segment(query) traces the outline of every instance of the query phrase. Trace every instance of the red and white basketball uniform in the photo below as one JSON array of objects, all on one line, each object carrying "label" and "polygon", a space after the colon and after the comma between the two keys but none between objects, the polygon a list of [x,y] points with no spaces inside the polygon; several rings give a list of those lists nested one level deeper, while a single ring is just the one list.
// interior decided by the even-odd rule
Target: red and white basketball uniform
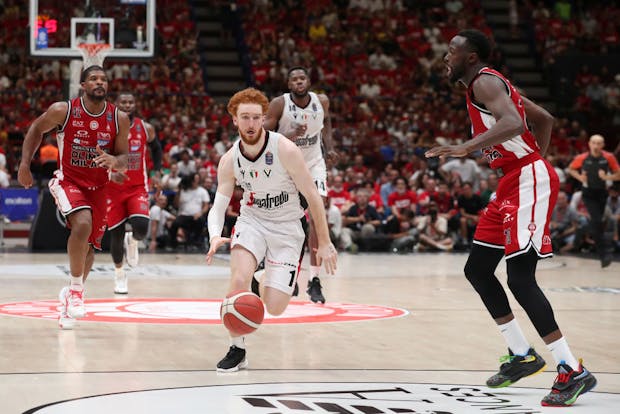
[{"label": "red and white basketball uniform", "polygon": [[96,248],[100,250],[100,245],[106,226],[106,185],[108,181],[108,169],[95,165],[93,159],[97,157],[96,149],[97,145],[108,153],[113,152],[115,140],[118,133],[118,110],[114,105],[106,102],[103,111],[98,114],[91,114],[85,107],[81,98],[76,98],[68,102],[68,110],[64,123],[60,127],[57,134],[59,153],[59,169],[55,172],[54,177],[49,183],[50,192],[54,197],[58,208],[65,217],[80,209],[90,209],[92,214],[92,230],[88,241]]},{"label": "red and white basketball uniform", "polygon": [[129,178],[122,184],[120,184],[110,181],[108,185],[108,199],[107,218],[108,228],[113,229],[125,223],[125,221],[131,217],[142,217],[149,218],[148,177],[146,165],[146,150],[148,137],[148,133],[144,123],[141,119],[135,117],[128,133],[129,150],[128,155],[128,164],[126,174]]},{"label": "red and white basketball uniform", "polygon": [[470,84],[467,93],[467,106],[472,125],[472,136],[475,137],[491,128],[496,121],[492,114],[481,104],[472,99],[473,84],[479,76],[496,76],[505,84],[506,90],[521,118],[525,128],[523,133],[500,144],[485,148],[482,151],[492,168],[497,169],[504,175],[500,178],[496,196],[490,202],[481,215],[474,237],[474,243],[494,248],[504,249],[507,258],[513,257],[529,250],[530,246],[534,248],[540,257],[549,257],[553,254],[549,230],[549,223],[559,189],[559,179],[553,167],[540,155],[538,145],[534,136],[527,128],[525,110],[519,93],[503,75],[496,71],[485,67],[478,74]]}]

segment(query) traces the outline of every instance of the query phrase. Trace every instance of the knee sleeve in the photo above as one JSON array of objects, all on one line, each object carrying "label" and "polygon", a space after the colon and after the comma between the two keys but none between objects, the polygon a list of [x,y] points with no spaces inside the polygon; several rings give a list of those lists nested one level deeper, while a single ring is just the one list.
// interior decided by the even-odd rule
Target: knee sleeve
[{"label": "knee sleeve", "polygon": [[110,231],[110,250],[113,260],[114,264],[122,263],[124,255],[124,249],[123,245],[125,232],[125,225],[121,225]]},{"label": "knee sleeve", "polygon": [[148,231],[149,219],[145,217],[132,217],[128,220],[132,228],[133,238],[137,240],[142,240],[145,238]]},{"label": "knee sleeve", "polygon": [[473,244],[469,257],[464,269],[465,275],[468,280],[480,296],[482,300],[492,317],[495,319],[508,315],[511,311],[507,297],[503,288],[494,273],[496,268],[504,253],[503,250]]},{"label": "knee sleeve", "polygon": [[545,295],[537,284],[535,274],[538,257],[536,251],[532,248],[528,252],[512,258],[507,261],[508,285],[515,298],[524,309],[540,336],[543,337],[558,329],[551,306]]}]

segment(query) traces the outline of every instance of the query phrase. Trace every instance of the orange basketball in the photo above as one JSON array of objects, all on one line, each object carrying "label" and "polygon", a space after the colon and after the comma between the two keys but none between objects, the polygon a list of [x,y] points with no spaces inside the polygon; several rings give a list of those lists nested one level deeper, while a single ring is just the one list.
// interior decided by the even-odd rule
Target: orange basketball
[{"label": "orange basketball", "polygon": [[224,325],[230,332],[236,335],[246,335],[256,330],[262,322],[264,317],[264,306],[260,298],[256,295],[248,291],[236,291],[228,294],[221,304],[220,315]]}]

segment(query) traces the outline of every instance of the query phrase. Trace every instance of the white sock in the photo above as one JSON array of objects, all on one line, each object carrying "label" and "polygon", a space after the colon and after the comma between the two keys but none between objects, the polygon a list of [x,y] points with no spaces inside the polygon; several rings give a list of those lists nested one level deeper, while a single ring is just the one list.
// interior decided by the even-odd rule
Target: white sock
[{"label": "white sock", "polygon": [[76,290],[83,290],[83,277],[81,276],[76,276],[78,277],[72,276],[71,278],[70,287],[71,289]]},{"label": "white sock", "polygon": [[556,364],[564,363],[570,366],[573,370],[577,371],[580,369],[580,365],[579,361],[575,358],[570,349],[565,338],[563,337],[547,345],[548,350],[552,353],[552,355],[555,360]]},{"label": "white sock", "polygon": [[315,277],[319,277],[321,268],[320,266],[310,266],[310,280],[311,280]]},{"label": "white sock", "polygon": [[238,348],[245,349],[245,347],[244,336],[240,336],[238,337],[230,337],[230,341],[231,345],[235,346]]},{"label": "white sock", "polygon": [[522,356],[526,355],[530,348],[530,345],[524,335],[516,319],[514,319],[509,322],[498,326],[501,333],[513,354],[516,355]]},{"label": "white sock", "polygon": [[115,267],[115,275],[120,276],[122,276],[124,274],[124,270],[122,266],[120,267]]}]

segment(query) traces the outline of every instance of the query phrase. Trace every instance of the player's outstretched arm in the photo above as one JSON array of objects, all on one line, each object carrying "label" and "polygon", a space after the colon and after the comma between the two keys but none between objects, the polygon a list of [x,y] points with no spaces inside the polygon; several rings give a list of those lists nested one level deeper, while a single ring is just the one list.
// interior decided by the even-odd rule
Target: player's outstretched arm
[{"label": "player's outstretched arm", "polygon": [[308,169],[300,149],[296,145],[290,141],[280,139],[278,148],[279,158],[287,171],[293,180],[297,188],[304,196],[308,202],[310,213],[315,223],[315,227],[317,231],[318,245],[316,255],[320,265],[323,261],[326,271],[330,274],[334,274],[336,269],[337,257],[337,251],[330,239],[325,210],[321,196],[320,196]]},{"label": "player's outstretched arm", "polygon": [[161,170],[161,166],[162,162],[163,154],[159,139],[157,138],[155,129],[149,122],[143,121],[147,132],[147,142],[149,145],[153,162],[153,170],[157,171]]},{"label": "player's outstretched arm", "polygon": [[324,126],[322,132],[322,140],[324,145],[326,157],[331,161],[335,163],[339,160],[339,155],[334,146],[332,134],[332,129],[331,118],[329,110],[330,104],[329,98],[324,94],[319,94],[318,97],[320,101],[324,111]]},{"label": "player's outstretched arm", "polygon": [[278,124],[283,112],[284,106],[284,96],[280,96],[273,99],[269,104],[268,108],[263,125],[264,129],[270,131],[276,131],[278,127]]},{"label": "player's outstretched arm", "polygon": [[228,206],[234,190],[235,184],[233,161],[233,149],[231,148],[220,160],[218,167],[218,183],[217,190],[213,204],[208,214],[207,221],[210,243],[209,250],[206,257],[207,263],[211,264],[213,256],[222,244],[230,242],[230,238],[226,238],[221,236],[222,231],[225,219],[225,213]]},{"label": "player's outstretched arm", "polygon": [[473,92],[476,100],[484,105],[492,114],[496,121],[494,125],[485,132],[478,135],[478,136],[459,145],[442,146],[433,148],[425,153],[426,157],[445,156],[463,157],[470,153],[484,148],[502,143],[520,134],[524,131],[525,127],[518,112],[506,90],[506,85],[497,76],[481,76],[473,83]]},{"label": "player's outstretched arm", "polygon": [[39,147],[41,143],[43,134],[59,126],[62,126],[67,118],[68,106],[67,102],[55,102],[49,107],[47,111],[34,120],[26,134],[22,147],[22,155],[18,171],[18,180],[21,185],[27,188],[31,187],[33,183],[33,179],[30,170],[30,165],[33,157],[36,151]]}]

